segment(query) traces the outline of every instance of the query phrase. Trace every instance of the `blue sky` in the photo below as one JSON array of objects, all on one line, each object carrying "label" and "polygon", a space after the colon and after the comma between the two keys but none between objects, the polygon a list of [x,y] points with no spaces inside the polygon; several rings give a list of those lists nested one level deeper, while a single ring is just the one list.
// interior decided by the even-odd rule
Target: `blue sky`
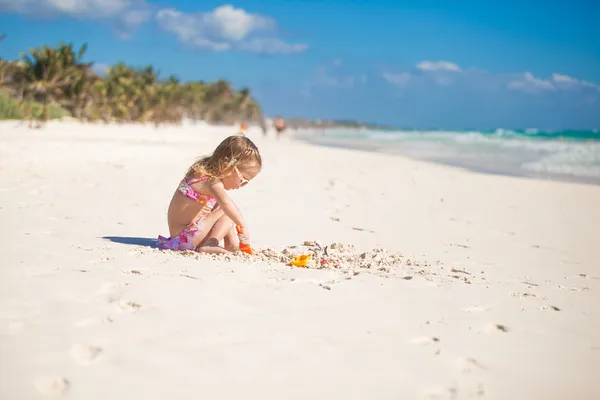
[{"label": "blue sky", "polygon": [[272,0],[224,2],[180,0],[0,0],[0,31],[8,36],[0,45],[0,58],[13,59],[29,47],[57,43],[62,40],[76,44],[89,43],[87,58],[101,66],[123,61],[135,65],[155,65],[165,77],[173,73],[184,80],[212,80],[225,77],[236,87],[249,86],[267,114],[316,118],[354,119],[418,128],[600,128],[600,17],[600,2],[576,0],[501,2],[493,0],[483,1],[393,1],[329,0],[295,1]]}]

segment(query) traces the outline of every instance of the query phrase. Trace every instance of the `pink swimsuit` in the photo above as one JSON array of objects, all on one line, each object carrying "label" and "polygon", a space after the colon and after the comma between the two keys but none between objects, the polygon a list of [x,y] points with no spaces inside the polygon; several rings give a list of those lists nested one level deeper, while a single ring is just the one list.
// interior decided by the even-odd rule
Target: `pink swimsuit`
[{"label": "pink swimsuit", "polygon": [[[180,250],[194,250],[193,239],[196,234],[201,230],[201,223],[205,217],[201,217],[198,221],[193,221],[179,234],[172,238],[166,238],[159,235],[157,242],[158,247],[163,249]],[[216,204],[216,199],[212,196],[200,193],[194,190],[191,185],[198,182],[206,181],[209,177],[201,177],[203,178],[192,179],[188,180],[184,178],[180,183],[177,190],[190,199],[213,210]]]}]

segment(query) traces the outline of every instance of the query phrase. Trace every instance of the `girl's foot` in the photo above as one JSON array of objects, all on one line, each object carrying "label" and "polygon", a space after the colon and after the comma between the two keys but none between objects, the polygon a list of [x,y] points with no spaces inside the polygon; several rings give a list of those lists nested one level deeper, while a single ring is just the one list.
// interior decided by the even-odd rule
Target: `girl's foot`
[{"label": "girl's foot", "polygon": [[223,248],[219,246],[201,246],[196,249],[196,251],[204,253],[217,254],[227,254],[232,253],[224,248]]},{"label": "girl's foot", "polygon": [[225,244],[224,248],[228,251],[234,253],[238,251],[239,249],[240,248],[234,245],[235,244],[226,243]]}]

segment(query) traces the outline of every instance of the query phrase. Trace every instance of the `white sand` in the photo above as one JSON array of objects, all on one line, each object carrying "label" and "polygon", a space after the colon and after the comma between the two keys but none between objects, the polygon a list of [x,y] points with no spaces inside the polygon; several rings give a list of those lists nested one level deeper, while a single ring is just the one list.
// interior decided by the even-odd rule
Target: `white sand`
[{"label": "white sand", "polygon": [[160,129],[138,126],[93,126],[74,123],[54,123],[36,132],[6,121],[0,127],[0,399],[34,399],[55,396],[73,399],[406,399],[435,398],[548,399],[591,399],[600,397],[600,187],[478,174],[392,156],[316,147],[284,139],[278,142],[251,131],[264,156],[264,172],[235,198],[249,222],[255,247],[281,248],[307,240],[351,243],[364,250],[381,245],[415,260],[431,263],[426,273],[408,280],[363,273],[350,278],[334,270],[306,270],[279,265],[235,263],[188,257],[147,247],[158,234],[168,234],[165,209],[187,165],[197,156],[209,151],[232,130],[202,125]]}]

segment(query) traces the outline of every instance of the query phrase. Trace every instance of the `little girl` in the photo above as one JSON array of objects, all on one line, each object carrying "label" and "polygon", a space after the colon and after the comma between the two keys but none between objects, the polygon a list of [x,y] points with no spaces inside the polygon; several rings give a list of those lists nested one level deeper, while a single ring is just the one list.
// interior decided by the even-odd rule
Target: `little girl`
[{"label": "little girl", "polygon": [[[238,245],[234,224],[241,226],[244,241],[249,241],[249,234],[246,222],[236,205],[226,192],[228,190],[241,188],[251,181],[262,169],[262,161],[258,149],[252,141],[243,135],[229,136],[220,143],[211,156],[202,157],[190,167],[173,196],[168,209],[168,220],[170,239],[159,235],[157,243],[159,248],[181,250],[196,250],[201,252],[224,253],[236,250]],[[224,240],[224,248],[220,247],[220,240]]]}]

